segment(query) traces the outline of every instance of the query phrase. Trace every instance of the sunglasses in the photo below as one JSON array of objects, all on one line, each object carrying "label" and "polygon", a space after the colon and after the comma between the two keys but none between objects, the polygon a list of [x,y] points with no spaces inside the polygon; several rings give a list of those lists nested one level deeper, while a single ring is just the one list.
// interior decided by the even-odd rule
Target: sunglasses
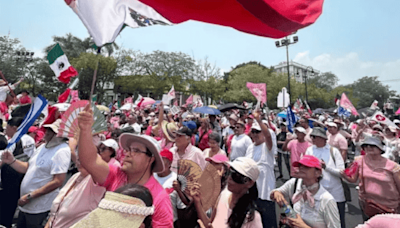
[{"label": "sunglasses", "polygon": [[261,133],[261,131],[253,130],[250,132],[253,134],[257,134]]},{"label": "sunglasses", "polygon": [[233,181],[239,184],[244,184],[249,181],[250,181],[250,178],[247,177],[241,174],[234,169],[232,168],[230,168],[230,175]]},{"label": "sunglasses", "polygon": [[369,147],[374,148],[374,147],[379,148],[375,145],[365,144],[361,147],[364,148],[365,148]]}]

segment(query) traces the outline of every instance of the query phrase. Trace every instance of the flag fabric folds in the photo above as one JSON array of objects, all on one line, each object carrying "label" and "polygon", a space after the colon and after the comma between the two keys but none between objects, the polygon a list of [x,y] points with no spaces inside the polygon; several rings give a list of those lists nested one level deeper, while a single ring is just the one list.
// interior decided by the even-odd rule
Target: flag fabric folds
[{"label": "flag fabric folds", "polygon": [[216,1],[212,0],[204,0],[200,1],[196,0],[64,0],[78,16],[86,27],[98,47],[114,42],[116,38],[125,25],[129,26],[133,28],[144,27],[156,24],[165,25],[169,25],[173,23],[181,23],[189,20],[193,20],[230,27],[248,33],[261,36],[275,38],[281,38],[290,35],[298,30],[314,23],[322,13],[323,0],[282,0],[278,1],[270,0],[220,0]]},{"label": "flag fabric folds", "polygon": [[67,88],[66,91],[61,94],[58,98],[58,103],[63,103],[67,101],[70,94],[71,90],[70,88]]},{"label": "flag fabric folds", "polygon": [[66,56],[58,43],[50,50],[50,51],[47,56],[47,58],[51,68],[55,74],[58,80],[66,84],[70,82],[71,77],[78,75],[77,71],[70,64],[67,57]]},{"label": "flag fabric folds", "polygon": [[254,83],[248,82],[247,81],[246,86],[254,96],[257,100],[258,101],[262,102],[263,104],[267,102],[266,85],[266,83]]},{"label": "flag fabric folds", "polygon": [[293,133],[294,127],[294,126],[297,121],[296,117],[293,111],[292,110],[291,106],[289,105],[287,108],[287,124],[288,122],[287,126],[288,130],[292,133]]},{"label": "flag fabric folds", "polygon": [[340,106],[341,106],[346,109],[350,110],[353,115],[357,116],[359,115],[357,111],[351,102],[348,98],[345,93],[342,93],[342,95],[340,101]]},{"label": "flag fabric folds", "polygon": [[380,123],[384,124],[388,126],[391,126],[398,129],[397,125],[394,123],[388,118],[380,111],[377,111],[372,117],[372,119]]},{"label": "flag fabric folds", "polygon": [[39,94],[32,104],[30,110],[29,110],[20,126],[18,127],[17,131],[14,135],[9,141],[7,147],[11,149],[20,139],[23,135],[27,133],[29,129],[33,124],[34,122],[39,116],[47,105],[48,103],[46,99]]}]

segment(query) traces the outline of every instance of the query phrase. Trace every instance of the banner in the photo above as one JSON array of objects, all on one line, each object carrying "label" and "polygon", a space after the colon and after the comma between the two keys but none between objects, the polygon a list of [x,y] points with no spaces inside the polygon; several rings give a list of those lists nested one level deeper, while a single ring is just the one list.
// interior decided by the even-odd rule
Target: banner
[{"label": "banner", "polygon": [[248,82],[247,81],[246,86],[257,100],[262,102],[264,105],[267,101],[266,86],[266,83],[254,83]]},{"label": "banner", "polygon": [[292,110],[291,106],[289,105],[287,108],[287,127],[290,132],[293,133],[294,126],[296,122],[296,117]]},{"label": "banner", "polygon": [[[48,103],[46,99],[39,94],[32,104],[30,109],[24,118],[23,122],[21,124],[18,128],[17,131],[14,135],[9,141],[7,146],[6,149],[8,149],[14,146],[20,139],[23,135],[27,133],[29,129],[40,115],[45,107],[46,107]],[[14,149],[9,149],[12,150]]]},{"label": "banner", "polygon": [[350,110],[353,115],[357,116],[359,115],[357,111],[351,102],[348,98],[345,93],[342,93],[342,95],[340,101],[340,106],[341,106],[346,109]]}]

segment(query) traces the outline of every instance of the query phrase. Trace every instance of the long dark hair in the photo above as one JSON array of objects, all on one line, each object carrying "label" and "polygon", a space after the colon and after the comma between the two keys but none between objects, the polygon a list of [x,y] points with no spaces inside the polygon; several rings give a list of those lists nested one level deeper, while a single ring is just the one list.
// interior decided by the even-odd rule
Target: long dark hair
[{"label": "long dark hair", "polygon": [[234,207],[230,216],[228,219],[228,224],[230,228],[241,228],[247,216],[247,221],[249,222],[253,220],[254,218],[255,211],[257,207],[256,205],[256,201],[258,197],[258,190],[255,182],[254,185],[249,189],[247,193],[242,196],[238,201]]}]

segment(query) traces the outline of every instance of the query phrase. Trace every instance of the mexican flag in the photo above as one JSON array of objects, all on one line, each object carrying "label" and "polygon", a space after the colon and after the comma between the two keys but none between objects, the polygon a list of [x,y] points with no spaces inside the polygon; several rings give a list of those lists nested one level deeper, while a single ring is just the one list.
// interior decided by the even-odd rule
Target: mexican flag
[{"label": "mexican flag", "polygon": [[51,68],[55,74],[58,80],[66,84],[70,82],[70,78],[75,76],[78,75],[77,71],[71,66],[66,56],[62,50],[59,44],[57,43],[54,47],[48,54],[47,58],[49,62]]}]

